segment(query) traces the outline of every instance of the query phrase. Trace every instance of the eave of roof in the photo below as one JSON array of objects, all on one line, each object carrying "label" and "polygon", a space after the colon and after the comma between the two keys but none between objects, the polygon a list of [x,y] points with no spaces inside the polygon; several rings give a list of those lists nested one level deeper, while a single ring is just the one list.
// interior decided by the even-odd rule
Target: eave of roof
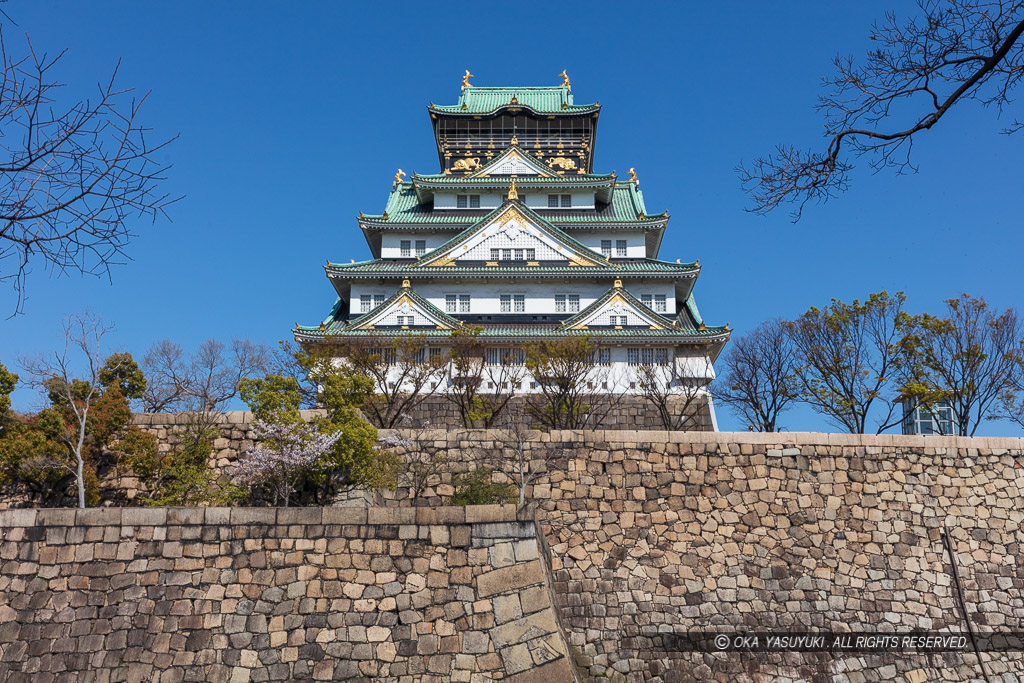
[{"label": "eave of roof", "polygon": [[526,109],[537,114],[556,115],[577,115],[600,111],[600,103],[584,104],[578,105],[574,103],[571,89],[567,86],[535,87],[499,87],[469,86],[462,88],[458,103],[453,105],[428,105],[428,110],[434,114],[461,116],[466,115],[491,115],[508,108]]}]

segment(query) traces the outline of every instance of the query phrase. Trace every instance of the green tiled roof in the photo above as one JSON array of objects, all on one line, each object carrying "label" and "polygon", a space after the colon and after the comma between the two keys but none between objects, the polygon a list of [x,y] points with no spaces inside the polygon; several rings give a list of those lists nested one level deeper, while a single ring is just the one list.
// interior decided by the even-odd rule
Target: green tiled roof
[{"label": "green tiled roof", "polygon": [[600,110],[600,105],[596,103],[579,105],[574,104],[570,88],[566,86],[540,87],[481,87],[474,86],[463,88],[457,105],[429,105],[431,111],[448,114],[489,114],[505,107],[521,107],[528,108],[538,113],[553,114],[575,114]]},{"label": "green tiled roof", "polygon": [[[442,322],[456,328],[462,324],[459,320],[442,311],[412,289],[400,288],[397,292],[371,311],[349,319],[347,323],[342,322],[343,326],[351,327],[359,324],[363,319],[373,315],[385,307],[390,305],[406,293],[419,306]],[[339,321],[336,320],[337,312],[337,304],[329,317],[330,325],[336,328]]]},{"label": "green tiled roof", "polygon": [[652,319],[664,326],[669,328],[673,327],[674,319],[668,317],[655,312],[635,297],[624,288],[617,288],[613,287],[585,308],[564,321],[561,326],[568,328],[588,318],[614,295],[619,294],[636,308],[642,311]]},{"label": "green tiled roof", "polygon": [[[474,325],[484,328],[480,336],[497,339],[568,337],[588,336],[606,338],[627,338],[660,339],[674,341],[706,341],[729,335],[729,329],[725,327],[709,327],[704,330],[690,329],[673,329],[669,328],[660,330],[643,327],[616,329],[562,329],[552,326],[510,325]],[[389,336],[389,330],[345,330],[345,321],[335,321],[322,330],[317,327],[298,326],[293,333],[302,341],[312,341],[334,337],[342,337]],[[414,329],[398,333],[421,335],[432,338],[444,338],[452,333],[448,330],[430,328]]]},{"label": "green tiled roof", "polygon": [[[434,211],[421,205],[411,181],[403,181],[395,186],[388,198],[385,210],[388,218],[384,219],[382,214],[374,215],[366,214],[361,216],[361,220],[374,223],[374,227],[379,228],[389,225],[424,224],[447,224],[455,226],[467,226],[477,222],[490,211],[486,210],[475,212],[471,210],[444,210]],[[663,221],[668,215],[663,213],[656,216],[647,215],[642,193],[632,181],[616,181],[611,202],[598,211],[545,211],[544,219],[555,225],[612,222]],[[515,181],[520,187],[520,178]]]},{"label": "green tiled roof", "polygon": [[[582,184],[608,183],[615,180],[615,174],[578,174],[572,175],[543,177],[537,176],[520,176],[515,178],[517,188],[557,186],[562,187],[571,187]],[[468,187],[485,186],[508,187],[511,179],[507,176],[492,176],[480,177],[439,174],[421,175],[413,175],[413,184],[428,183],[432,185],[450,186],[454,188],[464,186]]]},{"label": "green tiled roof", "polygon": [[601,276],[618,277],[697,274],[701,267],[695,263],[673,263],[652,259],[646,259],[621,263],[611,262],[620,267],[611,269],[606,266],[480,266],[454,266],[421,267],[414,263],[401,263],[383,259],[350,263],[330,263],[325,267],[329,276],[348,277],[363,275],[376,277],[381,276],[408,277],[439,277],[472,275],[485,276],[518,275]]}]

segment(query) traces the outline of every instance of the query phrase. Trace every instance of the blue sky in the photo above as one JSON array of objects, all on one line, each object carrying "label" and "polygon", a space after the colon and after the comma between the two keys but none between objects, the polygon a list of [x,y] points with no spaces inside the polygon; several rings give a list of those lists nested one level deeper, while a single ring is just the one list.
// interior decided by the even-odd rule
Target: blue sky
[{"label": "blue sky", "polygon": [[[703,315],[711,324],[729,322],[741,334],[769,316],[792,317],[833,297],[850,300],[881,289],[906,291],[911,311],[940,311],[942,300],[968,291],[1001,308],[1020,305],[1022,138],[999,135],[1013,112],[1003,115],[968,103],[914,143],[920,173],[903,177],[859,168],[849,193],[823,206],[811,206],[794,226],[785,211],[763,218],[749,213],[733,167],[784,142],[804,147],[821,144],[821,119],[812,107],[835,54],[863,55],[871,22],[889,9],[911,13],[912,2],[893,0],[853,3],[796,2],[480,4],[445,3],[115,2],[11,2],[4,6],[19,26],[3,25],[8,51],[24,51],[26,32],[38,51],[69,50],[59,73],[70,95],[86,94],[122,60],[119,83],[151,93],[142,115],[156,136],[181,136],[164,154],[172,167],[165,189],[185,198],[171,209],[172,222],[138,223],[129,264],[114,269],[112,282],[76,276],[52,279],[39,267],[31,276],[25,315],[0,320],[0,360],[12,368],[18,356],[58,345],[61,316],[88,308],[117,326],[110,343],[141,356],[154,340],[165,336],[193,349],[202,339],[241,336],[268,343],[287,338],[293,322],[318,322],[329,311],[334,296],[321,264],[369,256],[354,216],[382,210],[396,167],[428,173],[438,170],[425,104],[456,102],[462,70],[471,69],[477,85],[548,85],[567,68],[577,101],[602,101],[595,171],[637,169],[649,211],[673,214],[660,257],[700,260],[704,268],[695,293]],[[824,419],[802,410],[784,422],[790,430],[828,429]],[[23,388],[15,394],[16,408],[31,409],[38,399]],[[13,292],[0,288],[0,313],[14,309]],[[988,434],[1018,434],[1013,427],[993,423],[980,430]],[[744,428],[723,409],[722,429]]]}]

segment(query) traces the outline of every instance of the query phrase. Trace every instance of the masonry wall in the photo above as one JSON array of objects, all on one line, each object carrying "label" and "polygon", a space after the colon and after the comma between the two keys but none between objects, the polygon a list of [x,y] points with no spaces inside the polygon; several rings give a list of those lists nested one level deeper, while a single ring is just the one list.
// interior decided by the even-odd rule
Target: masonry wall
[{"label": "masonry wall", "polygon": [[[562,451],[564,456],[527,493],[538,505],[542,529],[551,548],[558,608],[582,670],[594,678],[662,681],[964,681],[982,678],[975,655],[958,653],[939,656],[710,654],[685,652],[678,635],[703,630],[966,631],[941,535],[946,528],[952,539],[969,615],[976,632],[1024,631],[1024,443],[1019,439],[834,435],[826,434],[709,434],[607,431],[538,433],[531,445],[540,452]],[[422,447],[448,453],[454,470],[472,460],[474,452],[492,447],[497,434],[484,431],[451,435],[439,432],[422,440]],[[983,655],[991,680],[1018,681],[1024,665],[1021,653]],[[437,501],[450,491],[450,475],[444,472],[423,502]],[[392,504],[409,505],[408,491],[397,490]]]},{"label": "masonry wall", "polygon": [[7,681],[207,681],[211,683],[278,680],[484,681],[499,678],[510,682],[575,680],[568,647],[557,623],[533,514],[510,505],[427,509],[268,508],[25,510],[0,511],[0,679]]}]

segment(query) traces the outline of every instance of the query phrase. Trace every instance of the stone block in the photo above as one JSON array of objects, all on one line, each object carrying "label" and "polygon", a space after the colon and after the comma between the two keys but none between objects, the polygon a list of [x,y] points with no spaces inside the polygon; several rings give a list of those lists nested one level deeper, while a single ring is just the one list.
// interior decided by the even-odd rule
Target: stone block
[{"label": "stone block", "polygon": [[75,522],[75,509],[68,509],[52,508],[38,510],[38,514],[36,519],[36,523],[41,526],[74,526]]},{"label": "stone block", "polygon": [[121,520],[122,508],[95,508],[79,509],[75,511],[75,524],[78,526],[121,526]]},{"label": "stone block", "polygon": [[223,507],[209,507],[204,509],[204,522],[208,525],[228,525],[231,521],[231,508]]},{"label": "stone block", "polygon": [[512,504],[506,505],[476,505],[466,506],[466,522],[471,524],[479,522],[508,522],[515,521],[517,508]]},{"label": "stone block", "polygon": [[371,525],[391,525],[416,524],[416,508],[372,507],[366,510],[367,514],[367,523]]},{"label": "stone block", "polygon": [[171,507],[166,509],[166,523],[169,525],[181,524],[182,525],[200,525],[204,523],[205,519],[205,512],[203,508],[187,507]]},{"label": "stone block", "polygon": [[249,508],[239,507],[231,509],[231,524],[236,525],[261,524],[272,525],[276,523],[276,508]]},{"label": "stone block", "polygon": [[415,522],[421,525],[458,524],[464,524],[466,521],[466,507],[462,506],[448,506],[446,507],[419,507],[415,508],[416,513]]},{"label": "stone block", "polygon": [[322,512],[320,507],[292,507],[290,508],[279,508],[277,511],[277,524],[282,525],[319,525],[322,521]]},{"label": "stone block", "polygon": [[0,511],[0,527],[10,528],[11,527],[30,527],[36,524],[37,511],[33,509],[9,509]]},{"label": "stone block", "polygon": [[322,509],[322,523],[326,525],[363,525],[367,523],[367,509],[358,507],[328,507]]},{"label": "stone block", "polygon": [[507,522],[500,522],[474,523],[472,527],[472,537],[484,539],[515,539],[536,537],[536,525],[532,522],[505,521]]},{"label": "stone block", "polygon": [[122,512],[121,522],[123,526],[161,526],[165,524],[167,520],[167,508],[124,508]]},{"label": "stone block", "polygon": [[518,564],[498,569],[477,576],[477,587],[478,595],[483,598],[509,591],[517,590],[530,585],[544,582],[544,573],[540,559],[529,562]]}]

